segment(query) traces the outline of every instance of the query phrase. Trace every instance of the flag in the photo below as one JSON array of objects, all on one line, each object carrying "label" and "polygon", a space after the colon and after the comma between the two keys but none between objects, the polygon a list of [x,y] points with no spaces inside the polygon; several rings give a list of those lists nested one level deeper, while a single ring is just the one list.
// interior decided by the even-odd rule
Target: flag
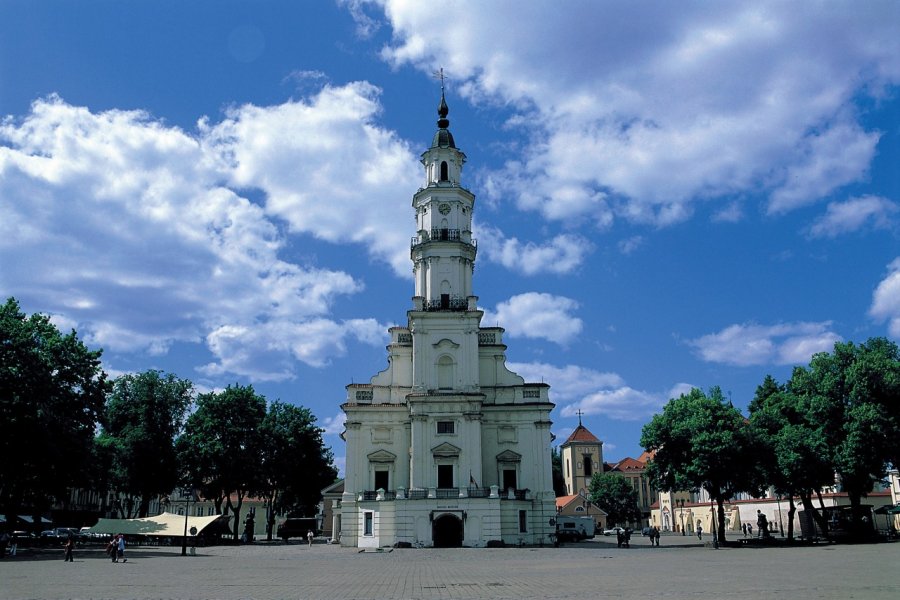
[{"label": "flag", "polygon": [[473,487],[478,487],[476,482],[470,470],[470,486]]}]

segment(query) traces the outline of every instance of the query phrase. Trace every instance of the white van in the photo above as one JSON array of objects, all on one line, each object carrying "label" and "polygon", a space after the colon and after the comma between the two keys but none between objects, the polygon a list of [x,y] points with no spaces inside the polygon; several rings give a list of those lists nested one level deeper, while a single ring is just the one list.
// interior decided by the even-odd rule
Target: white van
[{"label": "white van", "polygon": [[560,515],[556,517],[556,527],[557,539],[560,541],[578,541],[595,537],[595,523],[592,517],[572,516],[564,516]]}]

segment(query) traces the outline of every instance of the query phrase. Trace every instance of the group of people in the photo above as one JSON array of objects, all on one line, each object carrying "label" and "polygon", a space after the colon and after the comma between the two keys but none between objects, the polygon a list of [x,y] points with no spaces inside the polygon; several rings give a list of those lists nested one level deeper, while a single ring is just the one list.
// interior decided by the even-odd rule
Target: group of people
[{"label": "group of people", "polygon": [[649,527],[649,531],[647,533],[648,538],[649,536],[651,546],[659,546],[660,538],[660,531],[658,527],[654,525],[654,526]]},{"label": "group of people", "polygon": [[[768,520],[765,514],[762,513],[761,510],[757,510],[757,537],[765,539],[770,537],[769,526]],[[754,531],[752,523],[744,523],[741,527],[744,537],[753,537],[753,533]]]},{"label": "group of people", "polygon": [[127,558],[124,557],[125,547],[125,538],[124,534],[117,534],[108,542],[106,549],[107,554],[110,558],[111,562],[115,563],[120,561],[127,562]]}]

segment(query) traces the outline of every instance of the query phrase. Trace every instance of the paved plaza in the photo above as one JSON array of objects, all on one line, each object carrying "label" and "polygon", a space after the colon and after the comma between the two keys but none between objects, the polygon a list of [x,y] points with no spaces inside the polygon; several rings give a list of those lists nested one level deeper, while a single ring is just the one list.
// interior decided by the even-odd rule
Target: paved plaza
[{"label": "paved plaza", "polygon": [[408,549],[366,553],[316,542],[311,548],[302,543],[198,548],[196,556],[180,557],[180,548],[129,548],[127,563],[112,564],[99,549],[77,551],[74,563],[63,563],[61,550],[27,553],[0,561],[0,597],[4,600],[29,599],[353,599],[510,599],[679,598],[768,599],[773,598],[900,599],[900,543],[788,548],[736,548],[716,550],[701,546],[696,539],[664,535],[661,548],[649,548],[645,538],[637,537],[630,549],[618,548],[609,537],[558,548],[494,549]]}]

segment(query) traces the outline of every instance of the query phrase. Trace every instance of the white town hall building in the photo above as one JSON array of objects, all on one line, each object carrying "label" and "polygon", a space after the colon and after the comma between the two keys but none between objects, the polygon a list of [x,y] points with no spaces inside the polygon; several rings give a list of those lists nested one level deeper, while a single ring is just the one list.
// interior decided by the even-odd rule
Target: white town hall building
[{"label": "white town hall building", "polygon": [[387,369],[372,377],[369,384],[348,384],[345,411],[346,468],[339,513],[340,542],[345,546],[372,548],[401,545],[430,547],[551,544],[554,531],[555,499],[552,483],[549,385],[529,382],[506,368],[502,327],[481,327],[482,311],[477,308],[472,282],[477,247],[471,231],[475,196],[461,185],[461,173],[466,157],[456,146],[448,127],[448,108],[442,91],[436,132],[431,146],[422,156],[426,185],[412,196],[417,228],[411,244],[415,291],[406,327],[391,327]]}]

